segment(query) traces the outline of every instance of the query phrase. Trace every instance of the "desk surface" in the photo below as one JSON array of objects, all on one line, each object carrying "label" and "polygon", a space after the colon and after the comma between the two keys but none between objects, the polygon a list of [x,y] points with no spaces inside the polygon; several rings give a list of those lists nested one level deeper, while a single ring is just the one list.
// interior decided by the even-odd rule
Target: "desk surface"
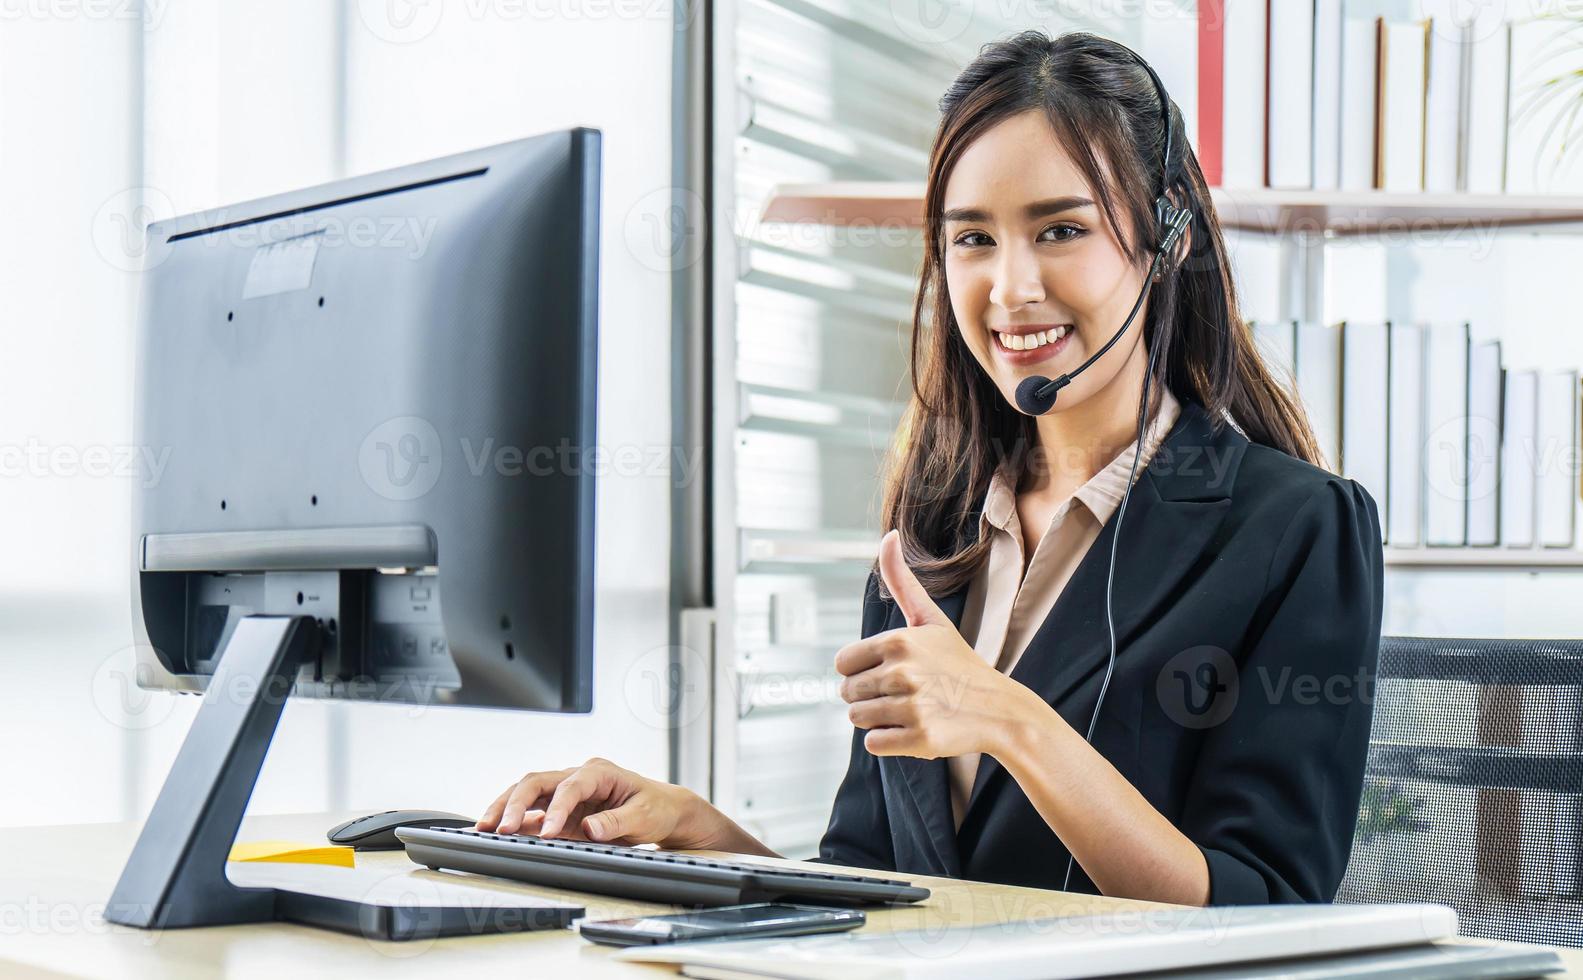
[{"label": "desk surface", "polygon": [[[609,948],[593,945],[567,930],[394,943],[282,923],[147,932],[105,924],[100,915],[140,828],[136,823],[0,829],[0,973],[6,976],[183,977],[291,977],[374,974],[391,977],[500,966],[503,976],[518,975],[529,964],[538,976],[593,978],[667,975],[669,968],[612,962]],[[1163,907],[1148,903],[909,875],[934,891],[930,899],[917,907],[869,910],[867,930],[930,928],[1023,920],[1049,916],[1137,911]],[[669,911],[670,907],[536,887],[502,880],[468,877],[468,883],[492,891],[531,895],[585,906],[591,919]],[[321,842],[325,829],[357,813],[248,817],[243,824],[239,840],[281,839]],[[358,853],[356,873],[347,872],[346,897],[362,895],[370,878],[410,874],[420,884],[442,874],[411,864],[401,851]],[[1583,950],[1560,950],[1570,977],[1583,977]],[[920,950],[927,955],[948,955],[948,950]]]}]

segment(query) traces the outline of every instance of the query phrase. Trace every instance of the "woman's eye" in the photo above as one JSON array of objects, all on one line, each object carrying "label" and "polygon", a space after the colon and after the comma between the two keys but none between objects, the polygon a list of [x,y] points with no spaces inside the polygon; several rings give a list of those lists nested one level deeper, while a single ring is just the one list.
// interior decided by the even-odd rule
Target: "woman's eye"
[{"label": "woman's eye", "polygon": [[1083,229],[1078,226],[1067,224],[1051,226],[1041,233],[1041,238],[1053,232],[1060,233],[1068,233],[1070,234],[1059,235],[1052,240],[1059,242],[1070,241],[1082,234]]},{"label": "woman's eye", "polygon": [[[1039,241],[1054,241],[1058,243],[1071,241],[1083,234],[1084,230],[1079,226],[1068,224],[1049,226],[1040,233]],[[974,248],[992,245],[993,241],[982,232],[970,231],[957,236],[951,244],[965,248]]]}]

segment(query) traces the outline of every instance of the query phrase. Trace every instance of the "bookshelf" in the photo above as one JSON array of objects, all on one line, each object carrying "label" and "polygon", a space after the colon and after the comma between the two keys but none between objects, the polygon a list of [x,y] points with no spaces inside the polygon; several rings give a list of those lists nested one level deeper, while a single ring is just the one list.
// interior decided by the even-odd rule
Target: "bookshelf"
[{"label": "bookshelf", "polygon": [[1448,570],[1482,570],[1503,569],[1536,571],[1549,570],[1583,569],[1583,551],[1575,548],[1559,548],[1549,549],[1486,547],[1387,547],[1383,550],[1387,567]]},{"label": "bookshelf", "polygon": [[[1283,294],[1284,318],[1320,320],[1319,302],[1323,291],[1322,242],[1338,237],[1407,234],[1447,234],[1470,228],[1528,230],[1547,228],[1583,232],[1583,196],[1365,191],[1284,190],[1261,188],[1233,189],[1211,188],[1211,197],[1223,228],[1275,237],[1291,245],[1285,261],[1289,285]],[[779,184],[767,198],[759,219],[765,223],[796,222],[849,227],[922,227],[924,185],[920,182],[844,182]],[[1583,548],[1423,547],[1385,547],[1387,567],[1422,570],[1525,571],[1583,569]]]},{"label": "bookshelf", "polygon": [[[1583,570],[1583,548],[1445,547],[1387,547],[1383,549],[1386,567],[1432,570]],[[811,562],[849,562],[867,566],[877,557],[876,542],[868,535],[809,534],[797,532],[756,531],[744,534],[741,551],[745,562],[780,569],[794,567]]]}]

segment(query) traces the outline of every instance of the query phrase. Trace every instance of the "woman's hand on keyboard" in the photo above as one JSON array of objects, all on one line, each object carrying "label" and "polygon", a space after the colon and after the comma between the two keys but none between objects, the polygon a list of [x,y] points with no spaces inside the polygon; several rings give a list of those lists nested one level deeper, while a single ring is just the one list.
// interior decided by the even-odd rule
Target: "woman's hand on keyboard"
[{"label": "woman's hand on keyboard", "polygon": [[504,791],[486,810],[475,826],[477,830],[626,844],[656,843],[668,849],[710,849],[775,856],[772,852],[702,798],[685,788],[644,777],[597,757],[577,767],[554,771],[529,773]]}]

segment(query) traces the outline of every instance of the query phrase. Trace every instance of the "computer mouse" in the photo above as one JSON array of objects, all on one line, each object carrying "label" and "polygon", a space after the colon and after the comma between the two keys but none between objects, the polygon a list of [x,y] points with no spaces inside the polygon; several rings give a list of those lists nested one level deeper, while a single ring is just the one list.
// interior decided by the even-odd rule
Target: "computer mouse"
[{"label": "computer mouse", "polygon": [[405,846],[395,835],[396,828],[406,826],[458,828],[475,826],[476,819],[445,811],[407,809],[385,811],[349,820],[330,829],[326,835],[332,844],[349,845],[358,851],[400,849]]}]

